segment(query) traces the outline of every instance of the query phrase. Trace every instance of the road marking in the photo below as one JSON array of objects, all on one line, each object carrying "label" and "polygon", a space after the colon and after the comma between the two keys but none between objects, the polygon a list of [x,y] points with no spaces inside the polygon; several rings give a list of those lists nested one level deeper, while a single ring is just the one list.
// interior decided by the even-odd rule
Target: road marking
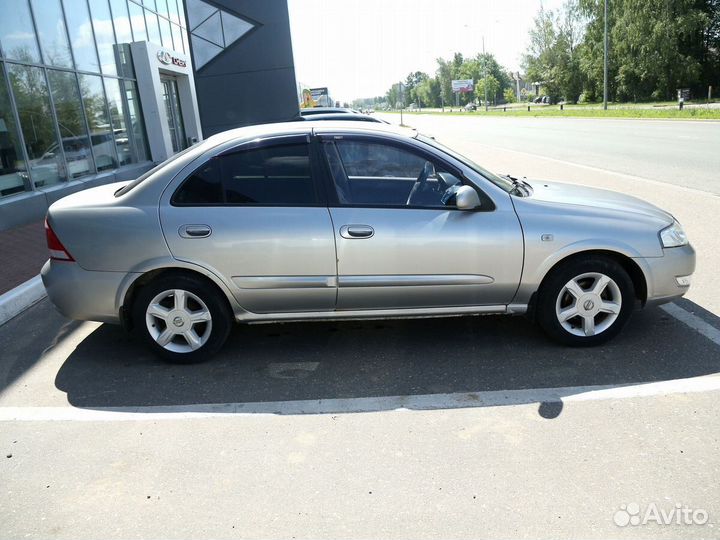
[{"label": "road marking", "polygon": [[720,331],[696,315],[673,303],[669,303],[659,307],[670,315],[677,319],[718,345],[720,345]]},{"label": "road marking", "polygon": [[568,387],[417,395],[261,402],[106,408],[87,409],[72,407],[0,407],[0,422],[27,421],[128,421],[173,420],[266,415],[340,414],[378,412],[421,411],[516,405],[561,401],[565,403],[604,400],[613,400],[665,395],[720,391],[720,375],[707,375],[694,378],[639,384]]},{"label": "road marking", "polygon": [[668,186],[696,194],[706,196],[708,195],[716,197],[720,197],[720,195],[712,192],[661,181],[620,172],[613,170],[560,159],[546,156],[530,152],[515,150],[500,146],[492,145],[478,142],[474,142],[473,144],[496,150],[525,155],[544,160],[577,167],[588,170],[615,175],[635,181],[639,181],[661,186]]}]

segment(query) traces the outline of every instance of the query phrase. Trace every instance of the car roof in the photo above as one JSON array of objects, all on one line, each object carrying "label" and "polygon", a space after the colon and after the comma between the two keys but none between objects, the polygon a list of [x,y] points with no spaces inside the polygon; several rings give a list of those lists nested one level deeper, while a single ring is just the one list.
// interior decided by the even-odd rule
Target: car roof
[{"label": "car roof", "polygon": [[418,133],[414,129],[391,124],[380,123],[336,120],[326,120],[321,122],[299,122],[295,121],[289,122],[256,125],[238,128],[226,131],[213,135],[197,146],[204,147],[213,147],[228,142],[240,142],[254,139],[285,135],[300,134],[324,133],[336,131],[364,133],[375,132],[379,134],[388,134],[407,137],[415,137]]}]

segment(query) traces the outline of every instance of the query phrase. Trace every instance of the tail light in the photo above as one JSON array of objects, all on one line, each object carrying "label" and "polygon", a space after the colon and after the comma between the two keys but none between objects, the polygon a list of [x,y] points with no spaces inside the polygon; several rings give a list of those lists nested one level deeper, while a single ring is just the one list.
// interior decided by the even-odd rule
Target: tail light
[{"label": "tail light", "polygon": [[74,262],[73,258],[60,241],[48,222],[46,217],[45,222],[45,226],[47,245],[50,252],[50,258],[54,260]]}]

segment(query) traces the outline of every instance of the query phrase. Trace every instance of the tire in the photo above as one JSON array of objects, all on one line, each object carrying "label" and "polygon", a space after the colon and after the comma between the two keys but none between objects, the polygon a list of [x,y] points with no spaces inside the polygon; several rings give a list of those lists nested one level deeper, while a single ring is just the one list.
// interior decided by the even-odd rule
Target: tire
[{"label": "tire", "polygon": [[140,289],[133,304],[132,316],[135,330],[156,354],[168,362],[179,364],[188,364],[206,361],[220,350],[226,341],[232,327],[233,316],[226,299],[215,287],[201,279],[184,275],[175,275],[157,278]]},{"label": "tire", "polygon": [[604,343],[616,336],[627,322],[634,308],[635,302],[635,292],[632,280],[624,268],[617,262],[611,258],[599,256],[591,256],[585,259],[575,258],[552,270],[543,282],[539,291],[536,315],[539,325],[550,338],[559,343],[571,346],[592,346]]}]

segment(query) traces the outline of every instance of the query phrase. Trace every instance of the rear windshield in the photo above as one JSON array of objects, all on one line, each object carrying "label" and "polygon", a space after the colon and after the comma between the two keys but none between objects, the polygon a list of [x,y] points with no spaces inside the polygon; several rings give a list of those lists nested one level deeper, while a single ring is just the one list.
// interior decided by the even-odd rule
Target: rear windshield
[{"label": "rear windshield", "polygon": [[127,184],[115,192],[115,197],[119,197],[125,195],[152,175],[159,170],[187,153],[192,149],[197,147],[192,146],[188,148],[170,157],[170,158],[151,169],[136,179]]}]

